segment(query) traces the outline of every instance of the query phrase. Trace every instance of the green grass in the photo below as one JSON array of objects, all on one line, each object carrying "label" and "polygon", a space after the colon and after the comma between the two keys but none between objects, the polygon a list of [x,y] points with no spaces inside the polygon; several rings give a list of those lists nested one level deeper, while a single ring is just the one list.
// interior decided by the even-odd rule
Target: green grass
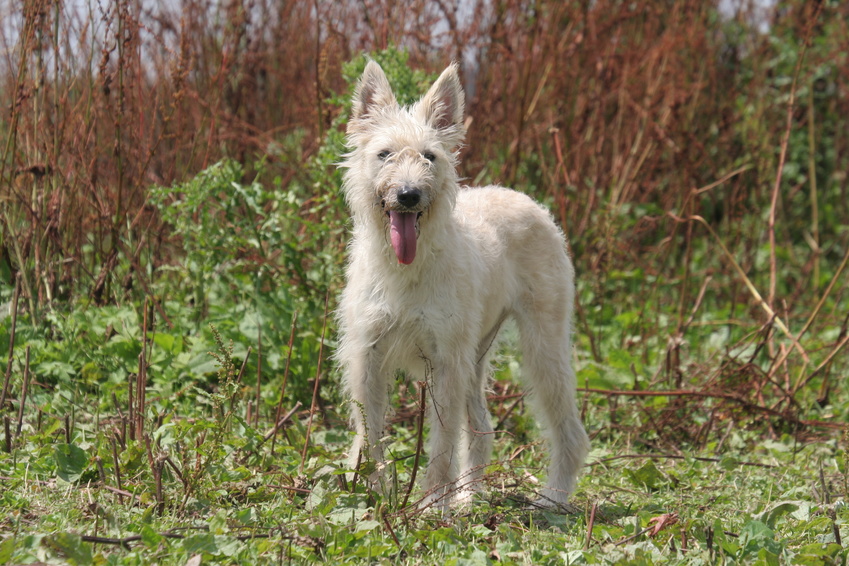
[{"label": "green grass", "polygon": [[[151,431],[151,455],[136,441],[118,449],[123,491],[117,492],[108,434],[79,425],[68,445],[60,423],[46,419],[44,432],[25,434],[11,454],[3,454],[5,536],[0,557],[12,563],[58,560],[78,564],[185,564],[192,556],[202,556],[203,563],[357,563],[368,559],[389,564],[503,564],[633,563],[844,563],[846,552],[834,542],[836,530],[847,536],[846,455],[833,441],[800,445],[788,437],[765,441],[732,432],[723,454],[682,452],[671,457],[641,454],[617,442],[596,443],[574,500],[574,514],[531,510],[526,502],[533,494],[542,461],[538,445],[528,446],[518,458],[506,462],[516,443],[500,440],[497,461],[488,471],[488,489],[470,510],[461,510],[451,517],[397,508],[396,503],[358,489],[343,488],[338,473],[349,434],[335,427],[314,432],[307,460],[301,461],[304,419],[290,427],[272,455],[268,443],[256,450],[259,433],[238,417],[225,432],[221,422],[199,424],[189,412]],[[401,458],[396,470],[399,489],[408,488],[413,435],[408,428],[398,428],[391,451]],[[186,445],[202,431],[209,431],[203,447]],[[646,530],[674,513],[675,519],[655,533]]]},{"label": "green grass", "polygon": [[[570,512],[542,511],[528,505],[544,478],[545,451],[523,401],[516,404],[512,379],[518,365],[508,346],[497,371],[492,407],[501,427],[485,490],[473,505],[445,517],[413,506],[421,491],[413,485],[408,507],[400,506],[410,488],[416,444],[417,395],[414,386],[402,384],[394,402],[398,408],[389,446],[391,493],[384,498],[342,474],[349,436],[333,373],[323,375],[307,451],[308,397],[276,436],[265,439],[276,414],[285,367],[286,345],[266,343],[264,352],[284,359],[266,363],[257,401],[255,341],[228,341],[256,320],[233,304],[216,306],[231,317],[230,330],[206,327],[195,335],[191,309],[165,304],[173,329],[158,320],[142,340],[140,315],[133,306],[80,308],[55,318],[46,339],[20,319],[17,340],[29,347],[31,376],[18,435],[16,417],[8,413],[10,451],[0,453],[3,518],[0,563],[149,564],[221,563],[225,564],[330,563],[440,564],[686,563],[843,564],[847,553],[839,543],[849,538],[849,478],[844,438],[826,428],[783,433],[781,420],[737,408],[732,400],[696,399],[690,410],[672,397],[631,398],[597,393],[583,394],[585,422],[595,440]],[[144,349],[147,367],[142,425],[138,426],[138,359]],[[685,430],[702,429],[709,418],[717,421],[706,443],[678,440]],[[604,356],[612,368],[635,363],[624,350]],[[299,370],[288,377],[306,393],[315,362],[306,376]],[[296,387],[284,395],[282,414],[297,406]],[[596,366],[585,355],[577,358],[582,376]],[[240,374],[249,346],[254,350]]]}]

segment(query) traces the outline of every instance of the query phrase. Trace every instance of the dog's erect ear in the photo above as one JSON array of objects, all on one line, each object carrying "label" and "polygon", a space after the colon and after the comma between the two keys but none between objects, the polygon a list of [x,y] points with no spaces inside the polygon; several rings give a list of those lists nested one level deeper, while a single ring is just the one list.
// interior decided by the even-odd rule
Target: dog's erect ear
[{"label": "dog's erect ear", "polygon": [[371,59],[367,64],[363,74],[358,83],[353,100],[351,122],[367,119],[372,116],[377,108],[384,106],[392,106],[397,104],[396,100],[385,74],[381,67]]},{"label": "dog's erect ear", "polygon": [[458,75],[458,67],[456,63],[452,63],[439,77],[418,104],[417,109],[420,118],[434,128],[453,138],[454,144],[459,143],[463,136],[464,93]]}]

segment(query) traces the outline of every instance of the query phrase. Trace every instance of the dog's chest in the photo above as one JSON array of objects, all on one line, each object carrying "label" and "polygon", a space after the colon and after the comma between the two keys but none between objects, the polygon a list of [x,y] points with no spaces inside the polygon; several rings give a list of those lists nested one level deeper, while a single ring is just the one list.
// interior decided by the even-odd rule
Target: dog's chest
[{"label": "dog's chest", "polygon": [[460,337],[458,336],[457,313],[447,311],[440,305],[426,305],[408,306],[402,309],[394,309],[387,327],[378,341],[391,360],[391,364],[397,368],[418,372],[423,364],[432,364],[443,358],[446,351],[451,351],[450,344],[456,344]]}]

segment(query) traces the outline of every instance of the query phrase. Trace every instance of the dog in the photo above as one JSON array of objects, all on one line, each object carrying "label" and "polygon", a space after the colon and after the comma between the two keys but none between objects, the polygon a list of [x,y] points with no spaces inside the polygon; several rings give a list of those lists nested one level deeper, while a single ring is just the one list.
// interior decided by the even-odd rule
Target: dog
[{"label": "dog", "polygon": [[426,383],[429,435],[424,504],[447,508],[479,491],[484,469],[490,459],[494,432],[486,402],[491,357],[502,323],[512,317],[519,329],[524,378],[535,417],[540,421],[551,452],[547,483],[538,502],[548,506],[563,505],[573,491],[590,444],[580,418],[576,398],[576,379],[572,366],[571,319],[574,300],[574,271],[563,234],[545,209],[523,194],[497,185],[480,188],[459,187],[457,170],[458,150],[464,139],[464,95],[455,63],[448,67],[419,101],[410,107],[400,106],[380,65],[369,60],[356,88],[346,134],[349,151],[343,158],[343,192],[353,220],[345,285],[337,312],[339,339],[336,356],[352,406],[351,418],[356,434],[349,456],[351,469],[369,458],[379,465],[384,463],[383,437],[390,390],[397,370]]}]

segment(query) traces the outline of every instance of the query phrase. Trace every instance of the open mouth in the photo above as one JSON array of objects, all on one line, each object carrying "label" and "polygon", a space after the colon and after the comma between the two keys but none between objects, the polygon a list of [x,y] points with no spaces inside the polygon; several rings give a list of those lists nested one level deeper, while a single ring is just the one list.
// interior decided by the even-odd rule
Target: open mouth
[{"label": "open mouth", "polygon": [[416,212],[390,210],[385,213],[389,217],[390,225],[390,237],[392,246],[399,263],[407,265],[412,263],[415,259],[417,246],[417,241],[420,231],[419,220],[422,215],[422,211]]}]

